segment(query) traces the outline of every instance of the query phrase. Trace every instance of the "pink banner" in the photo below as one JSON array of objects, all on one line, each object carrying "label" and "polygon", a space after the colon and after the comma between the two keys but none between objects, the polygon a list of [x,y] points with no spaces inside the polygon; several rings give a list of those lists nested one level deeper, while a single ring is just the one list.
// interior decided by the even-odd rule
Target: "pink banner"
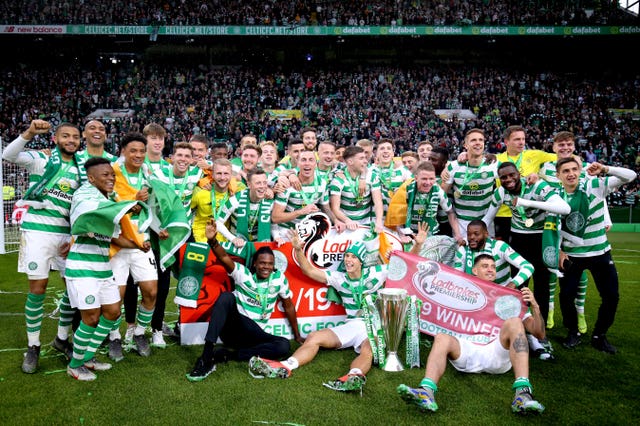
[{"label": "pink banner", "polygon": [[514,317],[523,317],[527,309],[519,291],[500,286],[463,273],[443,264],[408,253],[394,250],[389,263],[389,272],[386,287],[406,289],[409,295],[416,295],[423,302],[419,320],[421,332],[434,336],[439,333],[444,333],[485,345],[498,337],[501,326],[505,320]]}]

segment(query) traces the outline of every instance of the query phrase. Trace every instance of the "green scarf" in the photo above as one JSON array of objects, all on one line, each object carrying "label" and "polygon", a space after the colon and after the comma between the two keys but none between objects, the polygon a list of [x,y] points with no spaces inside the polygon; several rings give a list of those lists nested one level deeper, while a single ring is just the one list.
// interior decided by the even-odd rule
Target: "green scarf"
[{"label": "green scarf", "polygon": [[[407,215],[405,225],[406,228],[411,228],[411,221],[413,214],[413,207],[414,207],[417,190],[417,184],[414,180],[407,188],[407,200],[408,198]],[[426,200],[425,212],[426,216],[421,218],[423,222],[426,218],[429,228],[430,234],[433,235],[434,230],[436,230],[438,225],[434,214],[433,218],[429,213],[429,208],[431,200],[433,193],[433,186],[427,195]]]},{"label": "green scarf", "polygon": [[562,230],[567,233],[582,239],[584,235],[589,215],[589,201],[586,192],[584,192],[582,183],[571,196],[563,190],[560,191],[563,197],[571,207],[571,212],[562,219]]},{"label": "green scarf", "polygon": [[185,250],[181,269],[176,289],[176,295],[173,302],[178,305],[193,308],[197,308],[197,302],[207,263],[209,252],[209,246],[204,243],[188,243]]},{"label": "green scarf", "polygon": [[220,243],[220,244],[228,254],[244,259],[244,265],[250,265],[252,260],[253,256],[257,251],[254,244],[250,241],[246,241],[242,248],[237,248],[233,243],[229,241],[225,241]]},{"label": "green scarf", "polygon": [[548,214],[545,219],[542,237],[542,256],[545,266],[552,272],[562,276],[558,269],[559,265],[560,239],[560,219],[558,215],[552,214]]},{"label": "green scarf", "polygon": [[[59,177],[63,175],[70,166],[64,167],[59,148],[56,146],[53,150],[46,165],[41,180],[29,188],[23,197],[23,201],[37,208],[41,208],[43,207],[38,207],[40,203],[43,203],[46,195],[49,191],[57,182]],[[81,172],[77,155],[75,153],[74,156],[73,161],[79,173]],[[80,176],[80,182],[83,182],[83,176]]]},{"label": "green scarf", "polygon": [[[257,241],[260,242],[267,241],[271,241],[271,220],[270,203],[266,200],[262,199],[259,204],[256,219],[258,223]],[[237,198],[239,205],[236,211],[244,212],[241,214],[237,215],[237,232],[243,235],[249,239],[249,219],[251,215],[249,195],[249,189],[245,189],[237,194]]]}]

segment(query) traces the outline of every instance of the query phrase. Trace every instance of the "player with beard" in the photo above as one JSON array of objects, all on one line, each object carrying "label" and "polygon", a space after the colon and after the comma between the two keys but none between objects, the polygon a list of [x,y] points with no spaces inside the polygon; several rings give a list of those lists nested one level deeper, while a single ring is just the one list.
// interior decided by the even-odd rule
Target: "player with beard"
[{"label": "player with beard", "polygon": [[[450,154],[448,149],[441,147],[434,147],[428,154],[429,161],[434,166],[436,177],[436,184],[443,187],[442,180],[442,173],[446,170]],[[441,209],[438,209],[437,216],[437,220],[439,224],[439,235],[453,236],[453,232],[449,222],[447,213]]]},{"label": "player with beard", "polygon": [[[213,185],[211,190],[202,189],[194,194],[191,200],[191,208],[194,212],[194,219],[192,227],[194,239],[198,242],[206,242],[205,228],[209,218],[218,219],[222,212],[223,207],[228,199],[240,190],[245,189],[245,185],[237,181],[232,175],[232,166],[230,161],[225,158],[220,158],[213,161]],[[217,234],[221,242],[226,240],[221,234]]]},{"label": "player with beard", "polygon": [[[533,274],[534,269],[530,262],[525,259],[516,252],[506,243],[502,241],[489,238],[489,235],[486,224],[480,220],[472,220],[467,227],[467,237],[468,245],[459,247],[456,254],[454,268],[466,273],[470,273],[474,263],[475,257],[481,254],[487,254],[491,255],[496,263],[496,277],[493,281],[497,284],[513,288],[518,288],[525,284]],[[511,275],[511,265],[519,272],[513,278]]]},{"label": "player with beard", "polygon": [[[82,171],[77,153],[80,143],[80,131],[77,126],[69,123],[62,123],[56,129],[53,139],[55,146],[50,156],[38,151],[25,150],[25,146],[37,135],[46,135],[51,129],[51,124],[43,120],[33,120],[28,129],[19,136],[4,149],[2,159],[26,168],[29,173],[29,188],[19,204],[29,206],[21,225],[22,234],[18,262],[18,271],[27,274],[29,289],[25,306],[25,312],[28,346],[22,365],[22,371],[29,374],[36,372],[41,348],[40,334],[44,312],[44,301],[51,269],[56,270],[64,277],[65,258],[69,249],[70,233],[69,215],[73,194],[80,185],[82,178]],[[66,293],[62,300],[69,309],[61,313],[57,334],[52,346],[69,357],[71,346],[68,340],[73,315]]]},{"label": "player with beard", "polygon": [[235,171],[235,177],[240,181],[245,184],[247,184],[249,172],[257,167],[260,158],[262,154],[262,150],[259,146],[255,145],[245,145],[242,152],[240,159],[241,159],[241,167]]},{"label": "player with beard", "polygon": [[[524,127],[517,125],[513,125],[506,128],[503,135],[506,150],[496,156],[499,163],[510,162],[514,164],[520,175],[526,178],[530,184],[532,184],[531,175],[536,175],[540,168],[545,162],[557,160],[556,155],[539,150],[526,149],[526,133]],[[501,239],[510,243],[510,231],[513,227],[510,224],[512,217],[511,210],[505,206],[501,206],[496,216],[495,223],[495,232],[496,238]],[[547,308],[543,308],[544,315],[546,321],[546,314]],[[537,300],[544,300],[539,298],[536,293]],[[496,184],[500,185],[500,178]]]},{"label": "player with beard", "polygon": [[441,187],[436,184],[435,167],[429,162],[420,162],[417,167],[415,173],[415,180],[408,184],[403,191],[399,190],[394,196],[391,201],[386,220],[386,226],[395,229],[402,235],[400,239],[403,244],[408,244],[412,242],[411,236],[418,232],[418,222],[428,223],[429,228],[429,235],[436,235],[440,229],[436,216],[438,209],[445,211],[450,221],[455,240],[461,245],[465,242],[459,232],[457,218],[448,197]]},{"label": "player with beard", "polygon": [[112,162],[116,161],[117,157],[106,151],[104,146],[106,141],[106,129],[103,123],[98,120],[90,120],[85,125],[82,133],[82,137],[84,140],[86,145],[85,150],[78,152],[78,156],[80,157],[83,165],[89,158],[96,157],[100,157],[105,158]]},{"label": "player with beard", "polygon": [[499,208],[505,204],[513,213],[511,223],[511,247],[519,253],[533,265],[534,269],[533,279],[534,283],[534,294],[537,300],[545,301],[541,307],[542,317],[546,320],[548,312],[549,288],[549,280],[550,272],[546,267],[542,258],[542,235],[546,213],[562,215],[570,213],[570,206],[548,185],[543,180],[530,185],[521,175],[515,164],[507,162],[501,164],[498,168],[498,176],[502,185],[494,193],[489,208],[482,220],[487,224],[492,223]]},{"label": "player with beard", "polygon": [[[216,236],[216,223],[212,218],[205,229],[209,246],[235,283],[235,292],[222,292],[213,307],[206,335],[203,351],[191,372],[186,375],[189,381],[202,381],[216,369],[216,364],[230,360],[248,360],[255,356],[278,358],[285,356],[290,351],[290,342],[285,338],[269,334],[264,329],[275,308],[276,302],[281,300],[295,340],[300,343],[305,342],[299,332],[295,308],[291,299],[292,293],[283,271],[275,271],[275,258],[272,250],[268,247],[260,247],[253,257],[249,268],[233,261],[218,242]],[[215,345],[219,337],[225,346],[216,349]]]}]

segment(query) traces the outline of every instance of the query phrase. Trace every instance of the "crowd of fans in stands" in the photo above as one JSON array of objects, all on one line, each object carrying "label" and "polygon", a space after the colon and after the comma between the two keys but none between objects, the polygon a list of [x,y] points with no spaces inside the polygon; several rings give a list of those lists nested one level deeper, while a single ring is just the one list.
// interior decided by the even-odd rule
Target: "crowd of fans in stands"
[{"label": "crowd of fans in stands", "polygon": [[[560,130],[569,130],[575,133],[580,147],[585,153],[609,164],[635,164],[640,137],[640,122],[631,115],[613,115],[609,108],[637,109],[640,104],[640,81],[636,79],[588,80],[577,75],[531,74],[488,68],[417,68],[406,70],[385,67],[356,71],[265,72],[252,68],[161,67],[140,65],[129,69],[43,68],[35,69],[5,68],[0,75],[0,84],[3,89],[0,110],[0,134],[5,141],[11,140],[35,117],[80,123],[97,108],[135,110],[133,117],[109,122],[110,141],[116,146],[120,135],[129,130],[140,130],[145,123],[158,122],[168,129],[171,142],[188,140],[193,134],[202,133],[212,140],[229,142],[232,148],[244,134],[253,133],[263,139],[276,141],[283,147],[303,126],[312,125],[319,129],[317,137],[347,146],[362,138],[376,140],[386,136],[396,141],[399,151],[414,150],[418,141],[427,140],[449,149],[453,156],[459,152],[465,129],[478,126],[486,131],[488,150],[496,152],[502,149],[501,131],[508,125],[516,123],[526,127],[529,147],[544,148],[554,133]],[[474,120],[443,120],[434,113],[434,109],[469,109],[478,117]],[[302,111],[302,120],[275,120],[263,115],[264,109],[293,109]]]},{"label": "crowd of fans in stands", "polygon": [[44,0],[0,1],[0,21],[4,24],[62,24],[143,25],[245,25],[290,26],[320,25],[324,26],[385,25],[601,25],[638,24],[638,18],[621,10],[617,5],[617,1],[571,1],[544,0],[520,2],[502,0],[438,0],[434,1],[416,0],[318,0],[312,1],[300,0],[293,2],[278,0],[223,1],[219,0],[205,1],[168,0],[147,2],[139,0],[128,1],[116,0],[97,2],[78,0],[49,1]]}]

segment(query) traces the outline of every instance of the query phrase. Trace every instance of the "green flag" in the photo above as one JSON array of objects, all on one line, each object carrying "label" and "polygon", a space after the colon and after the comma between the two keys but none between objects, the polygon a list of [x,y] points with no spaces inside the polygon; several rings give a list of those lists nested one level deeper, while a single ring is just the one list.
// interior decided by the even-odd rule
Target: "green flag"
[{"label": "green flag", "polygon": [[84,235],[92,233],[117,238],[120,232],[119,221],[138,202],[130,201],[116,202],[106,197],[96,188],[87,182],[79,187],[74,194],[70,212],[71,230],[71,235]]},{"label": "green flag", "polygon": [[152,241],[159,251],[160,265],[162,271],[171,266],[175,260],[173,256],[189,237],[191,233],[191,225],[182,201],[175,193],[173,188],[154,177],[151,177],[148,182],[150,187],[149,192],[148,206],[152,217],[151,227],[156,233],[162,230],[166,230],[170,234],[168,238],[163,240],[159,239]]}]

